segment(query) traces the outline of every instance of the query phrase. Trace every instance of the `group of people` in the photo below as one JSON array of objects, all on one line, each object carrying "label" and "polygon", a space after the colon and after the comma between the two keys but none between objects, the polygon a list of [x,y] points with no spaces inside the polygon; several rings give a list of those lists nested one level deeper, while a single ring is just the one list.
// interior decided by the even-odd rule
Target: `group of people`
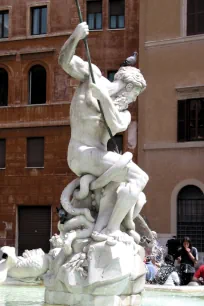
[{"label": "group of people", "polygon": [[[147,256],[145,262],[147,270],[146,278],[146,282],[152,284],[166,285],[170,286],[187,285],[204,285],[204,265],[202,265],[196,270],[195,266],[198,261],[198,252],[196,248],[192,246],[191,241],[189,237],[184,237],[181,246],[178,240],[175,237],[167,242],[168,254],[164,257],[164,262],[160,264],[156,262],[155,258],[151,256]],[[174,264],[176,260],[177,265]]]}]

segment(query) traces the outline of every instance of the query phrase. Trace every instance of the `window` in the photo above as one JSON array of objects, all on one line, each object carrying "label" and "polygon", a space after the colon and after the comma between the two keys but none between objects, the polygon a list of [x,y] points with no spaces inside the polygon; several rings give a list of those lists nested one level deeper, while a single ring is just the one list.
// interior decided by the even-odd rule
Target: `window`
[{"label": "window", "polygon": [[[113,137],[116,143],[120,154],[124,153],[123,152],[123,135],[116,135]],[[112,140],[110,139],[108,142],[107,146],[107,150],[110,151],[115,151],[115,146]]]},{"label": "window", "polygon": [[199,99],[194,99],[182,100],[178,101],[178,141],[182,142],[183,141],[199,141],[204,140],[204,98],[197,98]]},{"label": "window", "polygon": [[6,165],[5,159],[6,161],[6,140],[4,139],[0,139],[0,168],[5,168],[5,163]]},{"label": "window", "polygon": [[200,34],[204,33],[204,1],[202,0],[188,0],[187,3],[187,35],[193,35]]},{"label": "window", "polygon": [[112,29],[120,28],[124,28],[125,24],[125,16],[124,18],[125,12],[125,1],[123,0],[109,0],[109,11],[110,17],[109,15],[110,20],[109,23],[109,27]]},{"label": "window", "polygon": [[43,167],[44,165],[44,137],[37,137],[33,138],[27,138],[27,167]]},{"label": "window", "polygon": [[177,237],[182,240],[185,236],[189,236],[192,240],[192,244],[197,248],[199,252],[204,252],[204,217],[203,219],[204,213],[204,196],[202,191],[197,187],[192,185],[188,185],[181,189],[178,195],[177,206]]},{"label": "window", "polygon": [[1,11],[0,14],[0,38],[8,38],[8,33],[9,19],[9,15],[8,11]]},{"label": "window", "polygon": [[117,72],[117,70],[113,71],[108,71],[108,80],[112,82],[114,81],[114,77]]},{"label": "window", "polygon": [[31,19],[32,17],[31,26],[31,34],[33,35],[37,35],[46,34],[47,32],[47,7],[45,6],[40,6],[42,7],[37,7],[31,8]]},{"label": "window", "polygon": [[87,17],[88,25],[90,30],[95,30],[102,29],[102,1],[98,0],[94,1],[87,1]]},{"label": "window", "polygon": [[29,72],[29,104],[42,104],[46,103],[46,71],[44,67],[40,65],[36,65],[32,67]]},{"label": "window", "polygon": [[8,102],[8,74],[6,70],[2,68],[0,68],[0,106],[7,106]]}]

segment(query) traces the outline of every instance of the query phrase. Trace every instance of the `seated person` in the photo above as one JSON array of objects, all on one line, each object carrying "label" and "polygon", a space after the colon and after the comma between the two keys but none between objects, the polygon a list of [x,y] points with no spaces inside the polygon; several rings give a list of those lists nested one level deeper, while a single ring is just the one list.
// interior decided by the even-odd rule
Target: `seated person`
[{"label": "seated person", "polygon": [[204,264],[202,265],[201,265],[195,273],[193,277],[193,281],[199,283],[200,285],[204,285]]},{"label": "seated person", "polygon": [[160,285],[173,286],[178,285],[180,284],[180,280],[177,272],[176,271],[174,264],[174,258],[173,256],[168,254],[168,255],[165,256],[164,262],[161,266],[160,270],[158,272],[155,277],[155,283]]},{"label": "seated person", "polygon": [[152,283],[154,279],[156,274],[156,270],[154,265],[153,264],[151,260],[151,256],[147,256],[146,259],[146,270],[147,268],[146,281],[148,283]]}]

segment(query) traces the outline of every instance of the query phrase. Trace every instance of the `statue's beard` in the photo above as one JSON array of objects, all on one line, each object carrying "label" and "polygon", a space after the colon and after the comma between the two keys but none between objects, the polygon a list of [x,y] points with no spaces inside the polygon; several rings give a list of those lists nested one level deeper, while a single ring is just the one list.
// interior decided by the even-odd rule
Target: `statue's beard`
[{"label": "statue's beard", "polygon": [[123,94],[123,95],[118,96],[114,101],[115,106],[117,107],[119,111],[122,111],[127,109],[128,107],[129,102],[128,101],[127,97]]}]

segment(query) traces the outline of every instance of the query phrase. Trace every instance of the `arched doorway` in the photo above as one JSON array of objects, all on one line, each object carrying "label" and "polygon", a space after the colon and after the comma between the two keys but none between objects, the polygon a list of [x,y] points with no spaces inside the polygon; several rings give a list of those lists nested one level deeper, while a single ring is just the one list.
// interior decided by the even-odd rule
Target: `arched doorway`
[{"label": "arched doorway", "polygon": [[0,106],[7,106],[8,104],[8,75],[7,71],[3,68],[0,68]]},{"label": "arched doorway", "polygon": [[177,202],[177,237],[182,240],[184,236],[189,236],[192,240],[193,245],[197,248],[199,252],[204,252],[204,196],[202,190],[196,186],[192,185],[184,186],[180,191],[178,195]]},{"label": "arched doorway", "polygon": [[43,66],[39,65],[33,65],[29,71],[29,104],[42,104],[46,103],[46,70]]}]

